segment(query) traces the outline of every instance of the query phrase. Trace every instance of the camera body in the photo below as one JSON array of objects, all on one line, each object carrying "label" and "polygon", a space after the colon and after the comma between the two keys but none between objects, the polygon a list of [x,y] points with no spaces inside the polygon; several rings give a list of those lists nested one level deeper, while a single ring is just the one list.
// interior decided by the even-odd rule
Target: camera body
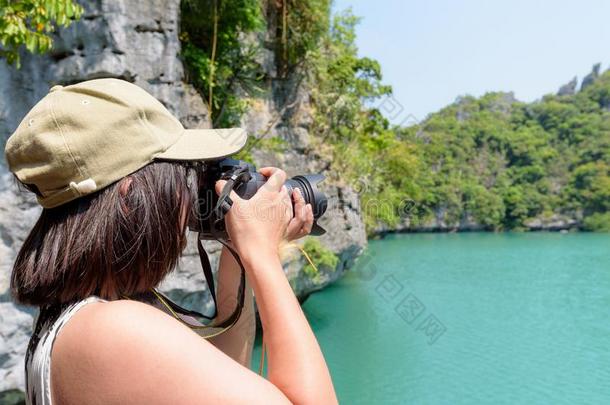
[{"label": "camera body", "polygon": [[[231,189],[242,199],[249,199],[266,183],[267,178],[256,171],[255,166],[250,163],[229,158],[216,161],[206,162],[205,169],[198,173],[198,198],[189,222],[189,228],[199,233],[201,239],[220,239],[229,240],[224,221],[224,215],[229,211],[231,204],[228,194]],[[325,213],[328,203],[326,195],[318,189],[318,184],[325,179],[322,174],[297,175],[289,179],[284,184],[291,196],[294,189],[298,188],[306,203],[311,203],[314,219],[311,235],[323,235],[326,231],[317,224],[317,220]],[[227,180],[226,189],[219,197],[215,191],[215,183],[221,179]]]}]

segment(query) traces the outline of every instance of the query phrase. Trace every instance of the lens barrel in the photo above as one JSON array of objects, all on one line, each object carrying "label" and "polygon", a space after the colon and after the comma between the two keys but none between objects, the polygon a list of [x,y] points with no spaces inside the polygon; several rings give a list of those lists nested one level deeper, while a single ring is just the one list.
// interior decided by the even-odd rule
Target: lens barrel
[{"label": "lens barrel", "polygon": [[293,189],[299,189],[306,203],[311,204],[315,220],[319,218],[326,212],[328,202],[325,194],[319,190],[317,186],[324,178],[324,176],[320,174],[314,174],[310,175],[298,175],[286,181],[285,184],[291,196]]}]

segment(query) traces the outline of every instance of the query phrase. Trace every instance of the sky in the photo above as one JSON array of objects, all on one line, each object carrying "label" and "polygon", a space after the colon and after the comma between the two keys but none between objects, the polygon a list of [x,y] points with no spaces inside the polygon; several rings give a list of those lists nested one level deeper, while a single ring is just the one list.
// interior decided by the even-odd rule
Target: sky
[{"label": "sky", "polygon": [[610,0],[543,0],[418,0],[334,0],[334,10],[338,11],[351,7],[354,14],[363,18],[357,29],[357,42],[360,56],[372,57],[380,62],[385,83],[392,85],[394,92],[392,97],[378,101],[380,108],[392,123],[408,125],[449,104],[461,95],[479,96],[489,91],[512,91],[520,101],[533,101],[548,93],[553,93],[575,76],[581,81],[595,63],[602,63],[602,71],[607,69],[610,62]]}]

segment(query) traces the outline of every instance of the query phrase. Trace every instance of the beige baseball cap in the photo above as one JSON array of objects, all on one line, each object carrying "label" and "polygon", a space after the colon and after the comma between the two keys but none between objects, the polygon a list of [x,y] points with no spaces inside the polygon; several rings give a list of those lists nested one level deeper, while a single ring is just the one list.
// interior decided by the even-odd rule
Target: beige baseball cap
[{"label": "beige baseball cap", "polygon": [[59,85],[51,88],[48,94],[31,109],[8,140],[5,149],[6,160],[10,169],[20,181],[36,191],[39,203],[46,208],[52,208],[101,189],[134,172],[155,160],[192,161],[222,158],[237,153],[245,144],[248,136],[242,128],[222,129],[187,129],[155,98],[137,85],[118,79],[95,79],[63,87]]}]

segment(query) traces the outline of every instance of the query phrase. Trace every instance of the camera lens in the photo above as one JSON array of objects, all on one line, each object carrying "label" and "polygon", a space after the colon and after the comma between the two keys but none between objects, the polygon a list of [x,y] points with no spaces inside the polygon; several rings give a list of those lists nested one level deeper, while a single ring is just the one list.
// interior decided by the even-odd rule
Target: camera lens
[{"label": "camera lens", "polygon": [[320,174],[313,174],[311,175],[298,175],[286,181],[285,185],[287,188],[290,195],[294,189],[299,189],[306,203],[311,204],[314,217],[316,220],[322,216],[326,211],[328,202],[325,194],[317,188],[318,184],[324,179],[324,176]]}]

